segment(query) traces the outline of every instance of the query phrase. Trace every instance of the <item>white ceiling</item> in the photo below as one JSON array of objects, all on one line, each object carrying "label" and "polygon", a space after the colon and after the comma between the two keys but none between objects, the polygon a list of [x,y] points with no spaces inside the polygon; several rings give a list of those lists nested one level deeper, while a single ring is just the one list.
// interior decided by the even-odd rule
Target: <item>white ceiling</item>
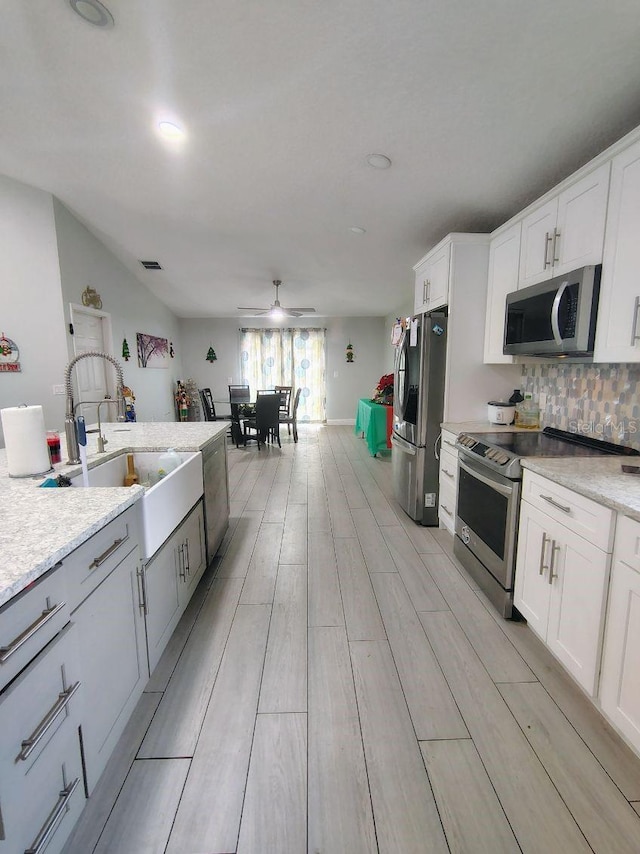
[{"label": "white ceiling", "polygon": [[[0,172],[53,193],[119,256],[127,267],[180,317],[237,316],[236,305],[268,306],[273,300],[272,278],[282,279],[282,305],[315,306],[321,315],[383,315],[394,310],[412,288],[412,265],[449,231],[490,231],[640,122],[640,16],[638,0],[322,0],[103,0],[115,18],[115,27],[105,31],[87,24],[71,10],[67,0],[2,0],[0,11]],[[179,145],[158,137],[156,122],[171,117],[187,130]],[[394,165],[386,171],[372,169],[364,159],[372,152],[388,154]],[[159,260],[162,272],[145,272],[138,260]],[[365,235],[351,233],[349,226],[365,227]]]}]

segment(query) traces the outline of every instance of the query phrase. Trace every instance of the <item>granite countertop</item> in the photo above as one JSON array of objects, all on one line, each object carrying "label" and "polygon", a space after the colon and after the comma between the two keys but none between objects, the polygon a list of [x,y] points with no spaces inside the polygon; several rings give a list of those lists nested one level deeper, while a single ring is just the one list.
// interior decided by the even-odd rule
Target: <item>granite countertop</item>
[{"label": "granite countertop", "polygon": [[[45,477],[23,478],[9,478],[5,450],[0,448],[0,479],[2,483],[4,503],[0,521],[0,606],[11,599],[140,498],[145,493],[142,486],[110,488],[39,489]],[[89,468],[127,451],[162,451],[172,447],[181,452],[202,451],[222,433],[226,432],[229,421],[183,423],[112,423],[103,425],[103,434],[108,440],[108,452],[99,455],[96,450],[97,438],[95,434],[88,435],[87,460]],[[50,477],[65,474],[72,476],[81,472],[81,466],[62,463],[55,465]],[[62,459],[66,459],[65,435],[61,435]]]},{"label": "granite countertop", "polygon": [[640,521],[640,475],[623,473],[621,468],[622,464],[640,465],[640,457],[605,456],[607,457],[537,458],[522,458],[522,467],[536,473],[613,509]]}]

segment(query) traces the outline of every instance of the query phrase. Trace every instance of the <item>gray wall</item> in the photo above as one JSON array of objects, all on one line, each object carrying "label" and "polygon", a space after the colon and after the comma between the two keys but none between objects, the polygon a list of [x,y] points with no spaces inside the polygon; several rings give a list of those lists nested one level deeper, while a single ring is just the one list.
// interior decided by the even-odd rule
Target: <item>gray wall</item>
[{"label": "gray wall", "polygon": [[[174,391],[176,380],[182,378],[183,368],[182,353],[178,320],[169,309],[142,284],[132,274],[60,201],[54,198],[54,207],[66,332],[70,317],[70,303],[80,304],[83,290],[89,285],[101,295],[102,310],[110,314],[113,334],[113,355],[122,365],[126,385],[131,387],[136,397],[136,412],[138,421],[175,421]],[[166,338],[172,342],[175,354],[165,369],[139,368],[136,354],[136,332],[145,333]],[[127,363],[122,358],[122,342],[125,337],[132,355]],[[68,356],[73,357],[73,341],[67,331]]]},{"label": "gray wall", "polygon": [[[384,349],[382,342],[385,338],[384,319],[379,317],[357,318],[300,318],[296,325],[314,327],[322,326],[327,329],[326,375],[327,389],[327,422],[354,422],[358,398],[370,397],[380,377],[384,372]],[[193,379],[199,387],[211,387],[214,397],[225,398],[229,382],[239,382],[241,377],[238,356],[238,330],[240,326],[262,328],[273,324],[260,318],[231,319],[210,318],[206,319],[181,319],[179,323],[183,349],[183,363],[185,378]],[[346,347],[350,340],[355,354],[354,363],[346,363]],[[213,346],[218,360],[210,364],[205,359],[209,346]],[[220,406],[220,413],[224,414],[225,408]]]},{"label": "gray wall", "polygon": [[[61,427],[64,419],[64,398],[53,394],[53,385],[61,383],[67,358],[63,310],[54,222],[52,196],[0,175],[0,291],[2,296],[0,330],[17,345],[20,352],[21,373],[0,373],[0,409],[23,404],[43,406],[46,427],[50,429]],[[0,447],[4,445],[0,424]]]}]

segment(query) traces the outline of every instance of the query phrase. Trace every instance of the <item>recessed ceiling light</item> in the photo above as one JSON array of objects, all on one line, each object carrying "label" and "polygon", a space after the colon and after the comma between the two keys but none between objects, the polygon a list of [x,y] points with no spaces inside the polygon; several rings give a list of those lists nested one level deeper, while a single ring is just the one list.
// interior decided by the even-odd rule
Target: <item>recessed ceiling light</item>
[{"label": "recessed ceiling light", "polygon": [[390,158],[385,155],[381,154],[374,153],[367,156],[366,160],[368,164],[374,168],[381,169],[387,169],[391,166],[391,162]]},{"label": "recessed ceiling light", "polygon": [[114,20],[112,15],[108,9],[98,0],[69,0],[70,7],[84,20],[93,25],[104,28],[110,28],[114,26]]},{"label": "recessed ceiling light", "polygon": [[348,229],[355,234],[361,235],[366,233],[366,229],[362,227],[356,226],[352,226]]},{"label": "recessed ceiling light", "polygon": [[184,131],[179,126],[172,122],[168,121],[160,121],[158,124],[158,129],[163,136],[170,139],[178,139],[184,136]]}]

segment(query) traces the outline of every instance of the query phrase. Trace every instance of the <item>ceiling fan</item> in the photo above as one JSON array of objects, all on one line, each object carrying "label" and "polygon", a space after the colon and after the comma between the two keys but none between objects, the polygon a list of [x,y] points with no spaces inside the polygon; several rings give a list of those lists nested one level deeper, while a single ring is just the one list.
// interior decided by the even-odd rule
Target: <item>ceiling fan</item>
[{"label": "ceiling fan", "polygon": [[254,312],[256,316],[267,316],[275,319],[279,319],[285,317],[298,317],[302,315],[316,312],[315,308],[307,307],[295,307],[287,308],[281,305],[277,295],[281,284],[281,280],[273,280],[273,284],[275,288],[275,299],[273,304],[268,308],[244,307],[236,307],[240,310]]}]

